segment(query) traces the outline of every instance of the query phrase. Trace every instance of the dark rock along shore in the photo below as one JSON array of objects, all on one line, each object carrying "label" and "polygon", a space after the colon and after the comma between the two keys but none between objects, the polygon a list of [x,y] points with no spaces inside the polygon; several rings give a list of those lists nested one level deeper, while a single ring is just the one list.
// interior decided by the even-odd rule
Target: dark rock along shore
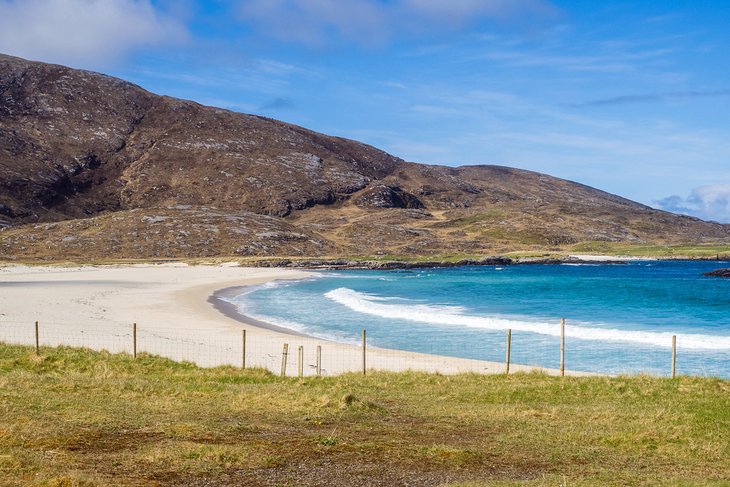
[{"label": "dark rock along shore", "polygon": [[[366,261],[343,259],[313,259],[301,260],[271,259],[256,261],[251,264],[260,267],[278,267],[308,269],[317,269],[334,270],[338,269],[367,270],[415,269],[422,268],[447,268],[467,266],[498,266],[521,265],[558,264],[568,263],[579,264],[590,264],[592,263],[573,257],[515,259],[499,256],[491,256],[478,259],[464,259],[453,261],[434,260],[430,261]],[[602,264],[625,264],[625,261],[617,260],[601,261]]]},{"label": "dark rock along shore", "polygon": [[730,268],[722,268],[724,269],[719,269],[703,273],[704,276],[717,277],[730,278]]}]

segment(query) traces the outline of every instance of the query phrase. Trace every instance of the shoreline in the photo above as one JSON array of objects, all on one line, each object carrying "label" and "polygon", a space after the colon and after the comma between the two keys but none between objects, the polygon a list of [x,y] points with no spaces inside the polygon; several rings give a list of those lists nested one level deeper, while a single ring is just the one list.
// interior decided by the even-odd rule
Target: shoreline
[{"label": "shoreline", "polygon": [[[73,346],[119,353],[132,353],[134,335],[137,353],[148,353],[180,361],[192,362],[202,367],[237,366],[260,367],[279,374],[282,364],[282,345],[289,345],[287,376],[296,375],[300,366],[303,376],[315,376],[321,358],[322,376],[363,371],[362,346],[313,337],[253,319],[237,312],[232,304],[225,305],[221,297],[246,287],[280,279],[299,279],[307,277],[309,273],[287,269],[236,267],[230,265],[210,266],[189,266],[185,264],[159,265],[56,267],[0,266],[3,291],[0,295],[0,342],[30,345],[35,344],[33,322],[39,322],[40,346]],[[368,346],[366,369],[397,372],[409,370],[444,374],[467,373],[504,374],[505,363],[429,354]],[[558,370],[512,363],[511,372],[541,372],[557,376]],[[566,375],[585,376],[598,374],[566,370]],[[246,328],[246,350],[242,358],[242,331]],[[136,325],[136,336],[132,332],[132,323]]]},{"label": "shoreline", "polygon": [[[257,319],[239,311],[236,306],[222,298],[236,296],[248,289],[264,283],[257,283],[217,289],[208,299],[216,310],[241,324],[275,332],[284,335],[308,340],[319,343],[323,343],[355,349],[360,354],[361,346],[332,339],[317,337],[279,326]],[[383,348],[369,345],[367,349],[369,354],[373,353],[391,355],[403,354],[424,359],[430,362],[436,360],[459,362],[470,364],[488,364],[489,369],[481,372],[488,374],[503,374],[507,363],[501,362],[494,362],[482,359],[472,359],[448,355],[432,354],[393,348]],[[512,362],[510,366],[511,373],[519,372],[528,373],[537,371],[549,375],[560,375],[559,369],[553,369],[535,365],[526,365]],[[565,376],[611,376],[608,374],[571,370],[565,369]],[[442,373],[449,373],[439,369],[434,369],[429,372]],[[273,279],[269,282],[283,279]],[[474,372],[474,370],[468,370],[465,372]],[[464,371],[457,371],[458,374]],[[379,371],[385,369],[375,369]],[[445,369],[449,369],[448,365]]]},{"label": "shoreline", "polygon": [[447,268],[481,266],[545,265],[576,264],[592,264],[596,263],[609,264],[625,264],[630,261],[647,260],[659,260],[651,257],[643,258],[623,256],[581,255],[570,255],[558,257],[531,257],[515,259],[503,256],[489,256],[478,259],[440,260],[407,261],[403,260],[385,260],[381,261],[367,260],[335,259],[304,259],[300,260],[280,259],[268,259],[251,262],[252,266],[270,268],[285,268],[323,270],[387,270],[433,268]]},{"label": "shoreline", "polygon": [[446,268],[476,266],[510,266],[529,265],[594,264],[619,265],[639,261],[682,261],[721,262],[730,263],[730,254],[720,254],[716,256],[658,255],[639,256],[621,255],[583,254],[528,257],[491,256],[473,259],[469,258],[454,260],[382,260],[368,259],[358,260],[346,258],[309,258],[293,259],[282,257],[273,257],[254,260],[237,260],[233,256],[226,262],[198,260],[190,261],[184,258],[152,259],[137,261],[126,260],[97,262],[93,261],[64,261],[60,260],[24,261],[0,259],[0,269],[15,267],[122,267],[154,265],[161,266],[174,266],[178,265],[236,267],[251,269],[290,269],[303,271],[312,270],[386,270],[432,268]]},{"label": "shoreline", "polygon": [[[228,287],[216,290],[208,297],[207,301],[218,311],[224,315],[245,325],[272,331],[283,334],[308,338],[315,338],[310,336],[285,327],[278,326],[261,320],[256,319],[239,311],[235,304],[230,302],[225,299],[227,297],[237,296],[247,289],[256,286],[256,284],[243,285]],[[274,279],[270,282],[280,279]]]}]

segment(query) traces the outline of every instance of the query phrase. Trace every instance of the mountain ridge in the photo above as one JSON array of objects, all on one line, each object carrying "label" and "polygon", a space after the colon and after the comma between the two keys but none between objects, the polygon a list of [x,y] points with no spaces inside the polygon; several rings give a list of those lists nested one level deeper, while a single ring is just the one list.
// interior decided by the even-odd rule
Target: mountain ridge
[{"label": "mountain ridge", "polygon": [[[190,101],[154,94],[134,84],[102,74],[0,55],[0,226],[8,227],[0,235],[0,258],[37,257],[57,258],[80,255],[132,257],[222,255],[332,255],[377,254],[433,255],[451,253],[489,254],[507,250],[561,248],[589,241],[665,244],[730,243],[730,226],[661,211],[579,183],[507,166],[481,165],[451,167],[408,162],[372,146],[349,139],[322,134],[278,120],[200,105]],[[246,228],[258,228],[261,235],[279,235],[268,244]],[[185,237],[207,228],[193,246]],[[154,243],[154,235],[166,234],[164,248]],[[137,245],[127,245],[131,234],[137,234]],[[173,230],[183,237],[174,239],[167,234]]]}]

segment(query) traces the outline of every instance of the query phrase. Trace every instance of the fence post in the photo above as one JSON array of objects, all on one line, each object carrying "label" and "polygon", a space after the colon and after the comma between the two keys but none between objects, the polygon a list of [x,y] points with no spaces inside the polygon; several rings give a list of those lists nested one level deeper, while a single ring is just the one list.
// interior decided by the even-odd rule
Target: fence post
[{"label": "fence post", "polygon": [[285,377],[286,375],[287,358],[288,354],[288,344],[284,342],[283,349],[281,367],[281,374],[280,372],[281,377]]},{"label": "fence post", "polygon": [[507,331],[506,353],[506,374],[509,374],[510,367],[511,345],[511,329],[508,328]]},{"label": "fence post", "polygon": [[137,355],[137,322],[133,323],[132,331],[133,351],[133,359],[136,359]]},{"label": "fence post", "polygon": [[303,353],[304,347],[300,345],[298,348],[298,377],[301,378],[303,377],[303,361],[304,361],[303,357]]},{"label": "fence post", "polygon": [[316,353],[316,374],[317,376],[321,376],[321,346],[317,344]]},{"label": "fence post", "polygon": [[672,356],[671,371],[672,379],[676,378],[676,335],[672,335]]},{"label": "fence post", "polygon": [[35,351],[36,355],[40,355],[39,350],[39,322],[35,320]]},{"label": "fence post", "polygon": [[565,374],[565,319],[561,317],[561,331],[560,354],[560,375],[562,378]]},{"label": "fence post", "polygon": [[244,328],[242,331],[242,355],[241,359],[242,369],[246,369],[246,331]]},{"label": "fence post", "polygon": [[364,328],[362,331],[362,371],[363,375],[366,375],[366,331]]}]

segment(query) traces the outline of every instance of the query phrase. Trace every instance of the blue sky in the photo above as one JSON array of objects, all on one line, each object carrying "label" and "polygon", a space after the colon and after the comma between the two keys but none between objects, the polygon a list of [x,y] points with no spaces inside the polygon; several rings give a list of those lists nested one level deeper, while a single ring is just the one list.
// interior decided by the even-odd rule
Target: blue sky
[{"label": "blue sky", "polygon": [[501,164],[539,171],[587,184],[654,206],[730,223],[730,1],[715,1],[441,0],[0,0],[0,52],[100,71],[127,79],[152,91],[243,112],[261,114],[327,133],[364,141],[410,161],[439,164]]}]

